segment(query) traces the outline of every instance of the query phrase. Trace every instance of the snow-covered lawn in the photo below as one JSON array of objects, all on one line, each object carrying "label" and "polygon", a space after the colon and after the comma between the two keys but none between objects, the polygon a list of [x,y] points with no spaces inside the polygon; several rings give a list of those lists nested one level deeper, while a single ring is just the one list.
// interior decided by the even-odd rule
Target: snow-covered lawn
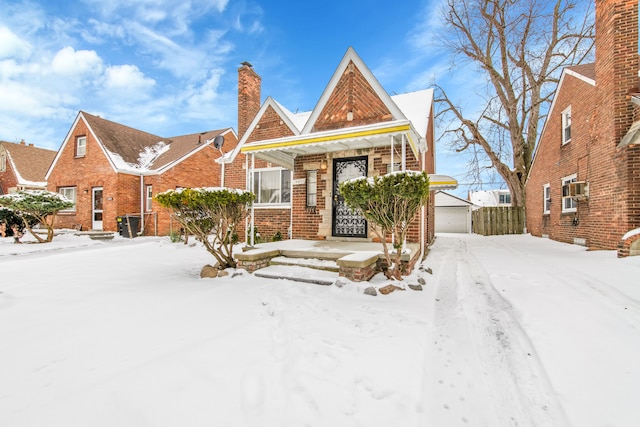
[{"label": "snow-covered lawn", "polygon": [[[325,286],[259,278],[246,274],[215,279],[199,279],[199,269],[213,258],[198,245],[187,246],[159,238],[116,239],[105,242],[64,234],[49,244],[14,245],[9,237],[0,241],[0,426],[191,426],[637,426],[640,412],[640,257],[617,259],[613,251],[589,252],[585,248],[526,236],[439,235],[423,265],[434,273],[417,272],[427,283],[422,292],[408,290],[374,297],[363,294],[361,285]],[[376,276],[377,285],[387,283]]]}]

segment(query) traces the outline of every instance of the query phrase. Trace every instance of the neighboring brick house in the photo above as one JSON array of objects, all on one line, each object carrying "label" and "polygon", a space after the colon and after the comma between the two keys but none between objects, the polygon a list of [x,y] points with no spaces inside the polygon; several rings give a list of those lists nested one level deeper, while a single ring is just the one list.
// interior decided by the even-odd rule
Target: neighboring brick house
[{"label": "neighboring brick house", "polygon": [[[620,247],[622,255],[628,254],[633,240],[639,235],[629,232],[640,227],[640,114],[638,36],[638,1],[596,0],[596,52],[595,63],[566,68],[562,74],[541,135],[527,183],[527,226],[531,234],[564,242],[582,244],[594,249],[614,249]],[[620,241],[626,235],[625,242]]]},{"label": "neighboring brick house", "polygon": [[24,140],[19,143],[12,143],[4,141],[0,141],[0,195],[14,192],[22,190],[45,190],[47,186],[45,175],[56,154],[56,151],[36,147],[32,144],[26,144]]},{"label": "neighboring brick house", "polygon": [[[428,89],[390,97],[353,49],[349,47],[312,112],[293,113],[269,96],[261,105],[261,79],[247,62],[239,68],[238,147],[221,160],[229,163],[228,169],[237,181],[232,186],[240,187],[253,177],[252,190],[258,195],[253,207],[253,224],[265,241],[278,234],[296,239],[323,239],[376,240],[365,219],[348,208],[337,190],[339,182],[353,177],[382,175],[394,170],[410,170],[434,172],[433,90]],[[424,207],[410,230],[408,241],[427,245],[434,236],[434,208],[432,191],[428,205]],[[434,176],[432,188],[455,188],[456,182],[450,178],[447,187]]]},{"label": "neighboring brick house", "polygon": [[[216,160],[222,155],[223,150],[233,150],[238,142],[233,129],[229,128],[168,138],[157,136],[80,111],[46,175],[49,190],[59,192],[74,201],[74,208],[58,214],[55,227],[88,230],[118,231],[117,217],[129,215],[137,217],[144,235],[165,235],[180,228],[167,209],[161,208],[152,198],[154,194],[175,188],[223,186],[221,166]],[[224,144],[220,149],[213,145],[217,136],[217,143],[224,137]]]}]

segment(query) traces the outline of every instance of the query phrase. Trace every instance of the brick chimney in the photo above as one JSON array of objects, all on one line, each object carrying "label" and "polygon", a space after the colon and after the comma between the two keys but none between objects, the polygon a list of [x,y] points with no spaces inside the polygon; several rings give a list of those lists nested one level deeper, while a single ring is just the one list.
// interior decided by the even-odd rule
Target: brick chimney
[{"label": "brick chimney", "polygon": [[640,70],[638,44],[638,0],[596,0],[596,59],[595,63],[597,87],[600,92],[600,99],[603,104],[608,104],[606,108],[601,108],[600,112],[606,112],[609,116],[605,122],[615,123],[611,136],[616,145],[627,132],[634,120],[634,110],[629,100],[629,94],[638,91],[639,78],[637,74]]},{"label": "brick chimney", "polygon": [[247,130],[251,122],[259,111],[261,103],[261,78],[253,69],[252,65],[247,62],[243,62],[241,67],[238,70],[238,139],[240,140]]}]

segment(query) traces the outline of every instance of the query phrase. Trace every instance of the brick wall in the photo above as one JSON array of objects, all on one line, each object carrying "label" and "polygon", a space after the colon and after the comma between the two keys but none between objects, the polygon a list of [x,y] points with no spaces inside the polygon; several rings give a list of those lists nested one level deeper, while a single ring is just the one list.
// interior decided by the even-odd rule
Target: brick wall
[{"label": "brick wall", "polygon": [[[59,213],[54,224],[58,228],[66,228],[73,227],[77,224],[81,224],[84,231],[92,228],[92,187],[103,187],[103,221],[104,229],[108,231],[116,231],[116,225],[115,217],[119,214],[119,210],[117,194],[122,186],[100,147],[89,131],[84,121],[80,120],[75,128],[71,131],[68,142],[61,150],[58,160],[48,179],[47,190],[57,192],[62,187],[76,187],[76,211]],[[75,157],[75,148],[77,136],[87,136],[86,153],[84,157]]]},{"label": "brick wall", "polygon": [[392,116],[390,112],[361,73],[351,61],[346,68],[327,103],[320,114],[314,126],[314,131],[320,131],[350,127],[382,122],[391,120]]},{"label": "brick wall", "polygon": [[10,189],[17,187],[17,179],[10,160],[9,158],[9,154],[5,152],[0,144],[0,155],[4,154],[6,159],[6,166],[4,171],[0,171],[0,194],[8,194]]},{"label": "brick wall", "polygon": [[[638,178],[640,149],[636,146],[619,147],[619,143],[639,114],[637,108],[631,104],[629,94],[638,91],[638,1],[598,0],[596,4],[596,87],[567,75],[555,97],[554,108],[547,120],[527,186],[527,228],[534,236],[547,235],[552,239],[572,243],[584,241],[589,247],[599,249],[615,249],[623,235],[628,231],[639,226],[640,204],[640,183]],[[576,213],[561,213],[562,203],[561,178],[576,173],[578,181],[587,181],[589,185],[589,199],[578,201]],[[572,132],[571,143],[561,145],[561,113],[570,105],[572,115]],[[547,183],[551,184],[551,213],[543,216],[543,185]]]},{"label": "brick wall", "polygon": [[241,139],[258,112],[261,105],[261,78],[253,69],[251,65],[247,63],[243,63],[242,67],[238,68],[238,139]]}]

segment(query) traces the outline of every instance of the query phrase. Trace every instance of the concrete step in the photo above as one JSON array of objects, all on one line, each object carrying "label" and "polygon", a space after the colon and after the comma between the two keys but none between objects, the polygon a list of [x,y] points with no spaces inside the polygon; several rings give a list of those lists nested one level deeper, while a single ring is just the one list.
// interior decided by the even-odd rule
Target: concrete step
[{"label": "concrete step", "polygon": [[255,277],[274,279],[284,279],[301,282],[328,286],[333,284],[338,279],[339,275],[337,272],[321,270],[297,265],[272,265],[258,270],[253,273]]},{"label": "concrete step", "polygon": [[300,257],[294,258],[286,256],[278,256],[271,259],[270,264],[271,265],[298,266],[320,270],[335,272],[339,272],[339,267],[335,260],[331,259],[307,258],[302,258]]}]

